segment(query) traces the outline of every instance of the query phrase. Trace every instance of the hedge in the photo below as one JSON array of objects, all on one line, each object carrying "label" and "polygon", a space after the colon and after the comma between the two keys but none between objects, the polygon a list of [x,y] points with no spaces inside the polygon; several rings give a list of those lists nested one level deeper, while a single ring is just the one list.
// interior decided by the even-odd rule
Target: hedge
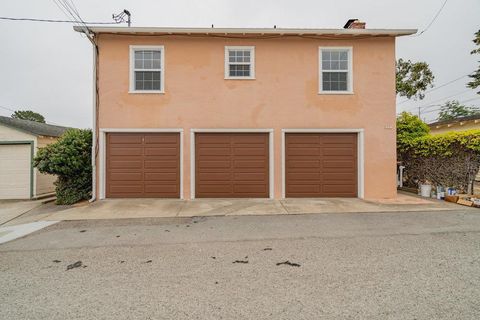
[{"label": "hedge", "polygon": [[34,166],[42,173],[57,175],[56,188],[57,204],[72,204],[81,200],[89,199],[91,196],[92,174],[91,156],[92,140],[92,134],[91,130],[71,129],[65,132],[56,142],[39,149],[34,160]]},{"label": "hedge", "polygon": [[426,134],[415,137],[405,135],[401,139],[397,134],[397,153],[398,159],[406,168],[406,175],[410,181],[428,182],[445,187],[453,187],[462,192],[469,190],[468,186],[473,182],[480,167],[480,129],[460,132],[451,132],[435,135]]}]

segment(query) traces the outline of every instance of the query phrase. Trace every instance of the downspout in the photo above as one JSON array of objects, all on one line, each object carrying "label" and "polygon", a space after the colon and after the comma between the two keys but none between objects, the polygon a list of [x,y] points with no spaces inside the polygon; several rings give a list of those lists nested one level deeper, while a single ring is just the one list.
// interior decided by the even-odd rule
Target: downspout
[{"label": "downspout", "polygon": [[89,202],[93,202],[96,200],[97,186],[97,172],[96,168],[97,148],[98,144],[97,139],[97,122],[98,100],[98,70],[97,66],[98,62],[98,47],[96,41],[94,34],[91,39],[93,51],[93,98],[92,131],[92,151],[91,155],[92,169],[92,196]]}]

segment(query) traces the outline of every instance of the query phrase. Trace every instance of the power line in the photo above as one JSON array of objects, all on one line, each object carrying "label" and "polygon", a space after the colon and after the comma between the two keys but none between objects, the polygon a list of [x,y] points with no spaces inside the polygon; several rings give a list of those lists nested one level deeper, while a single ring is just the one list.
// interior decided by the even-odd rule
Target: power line
[{"label": "power line", "polygon": [[[435,87],[425,91],[424,93],[428,93],[439,89],[455,82],[461,80],[461,79],[470,75],[470,73],[467,74],[455,79],[441,85],[437,87]],[[406,102],[410,101],[410,99],[405,99],[397,104],[397,106]]]},{"label": "power line", "polygon": [[454,94],[429,102],[429,104],[427,104],[417,107],[412,107],[405,110],[410,110],[420,108],[426,108],[431,107],[436,105],[434,103],[445,100],[451,98],[455,96],[461,95],[468,92],[471,92],[471,89],[468,89],[461,92]]},{"label": "power line", "polygon": [[[4,17],[0,17],[0,20],[21,21],[43,22],[52,23],[79,23],[79,22],[71,20],[63,20],[47,19],[27,18],[22,18]],[[99,25],[101,24],[108,25],[112,25],[122,23],[120,22],[84,22],[87,24],[95,24]]]},{"label": "power line", "polygon": [[[11,109],[7,107],[3,106],[0,105],[0,108],[6,110],[10,111],[11,112],[16,112],[16,110]],[[59,126],[65,126],[54,122],[48,121],[46,121],[47,124],[51,124]]]},{"label": "power line", "polygon": [[431,27],[442,11],[448,1],[449,0],[445,0],[442,5],[433,18],[427,26],[419,33],[413,36],[416,37],[420,36],[424,33]]}]

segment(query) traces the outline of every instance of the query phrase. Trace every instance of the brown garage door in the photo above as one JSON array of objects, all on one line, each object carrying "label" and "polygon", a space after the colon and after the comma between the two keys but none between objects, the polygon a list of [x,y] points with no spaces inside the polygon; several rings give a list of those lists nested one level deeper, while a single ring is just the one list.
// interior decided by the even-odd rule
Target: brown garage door
[{"label": "brown garage door", "polygon": [[354,133],[286,133],[286,178],[286,197],[357,197],[357,135]]},{"label": "brown garage door", "polygon": [[106,174],[106,196],[111,197],[176,198],[180,197],[180,137],[178,133],[107,133]]},{"label": "brown garage door", "polygon": [[196,133],[195,138],[195,152],[196,162],[195,189],[196,197],[202,198],[230,198],[253,197],[264,198],[269,197],[269,147],[268,134],[258,133]]}]

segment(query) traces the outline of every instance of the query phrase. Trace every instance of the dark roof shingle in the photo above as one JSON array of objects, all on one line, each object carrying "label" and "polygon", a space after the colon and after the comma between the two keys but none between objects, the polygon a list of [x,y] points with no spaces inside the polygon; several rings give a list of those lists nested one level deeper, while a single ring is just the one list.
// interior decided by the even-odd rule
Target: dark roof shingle
[{"label": "dark roof shingle", "polygon": [[42,136],[60,137],[65,131],[72,128],[43,123],[27,120],[17,119],[8,117],[0,116],[0,123],[8,127],[20,130],[33,135]]}]

